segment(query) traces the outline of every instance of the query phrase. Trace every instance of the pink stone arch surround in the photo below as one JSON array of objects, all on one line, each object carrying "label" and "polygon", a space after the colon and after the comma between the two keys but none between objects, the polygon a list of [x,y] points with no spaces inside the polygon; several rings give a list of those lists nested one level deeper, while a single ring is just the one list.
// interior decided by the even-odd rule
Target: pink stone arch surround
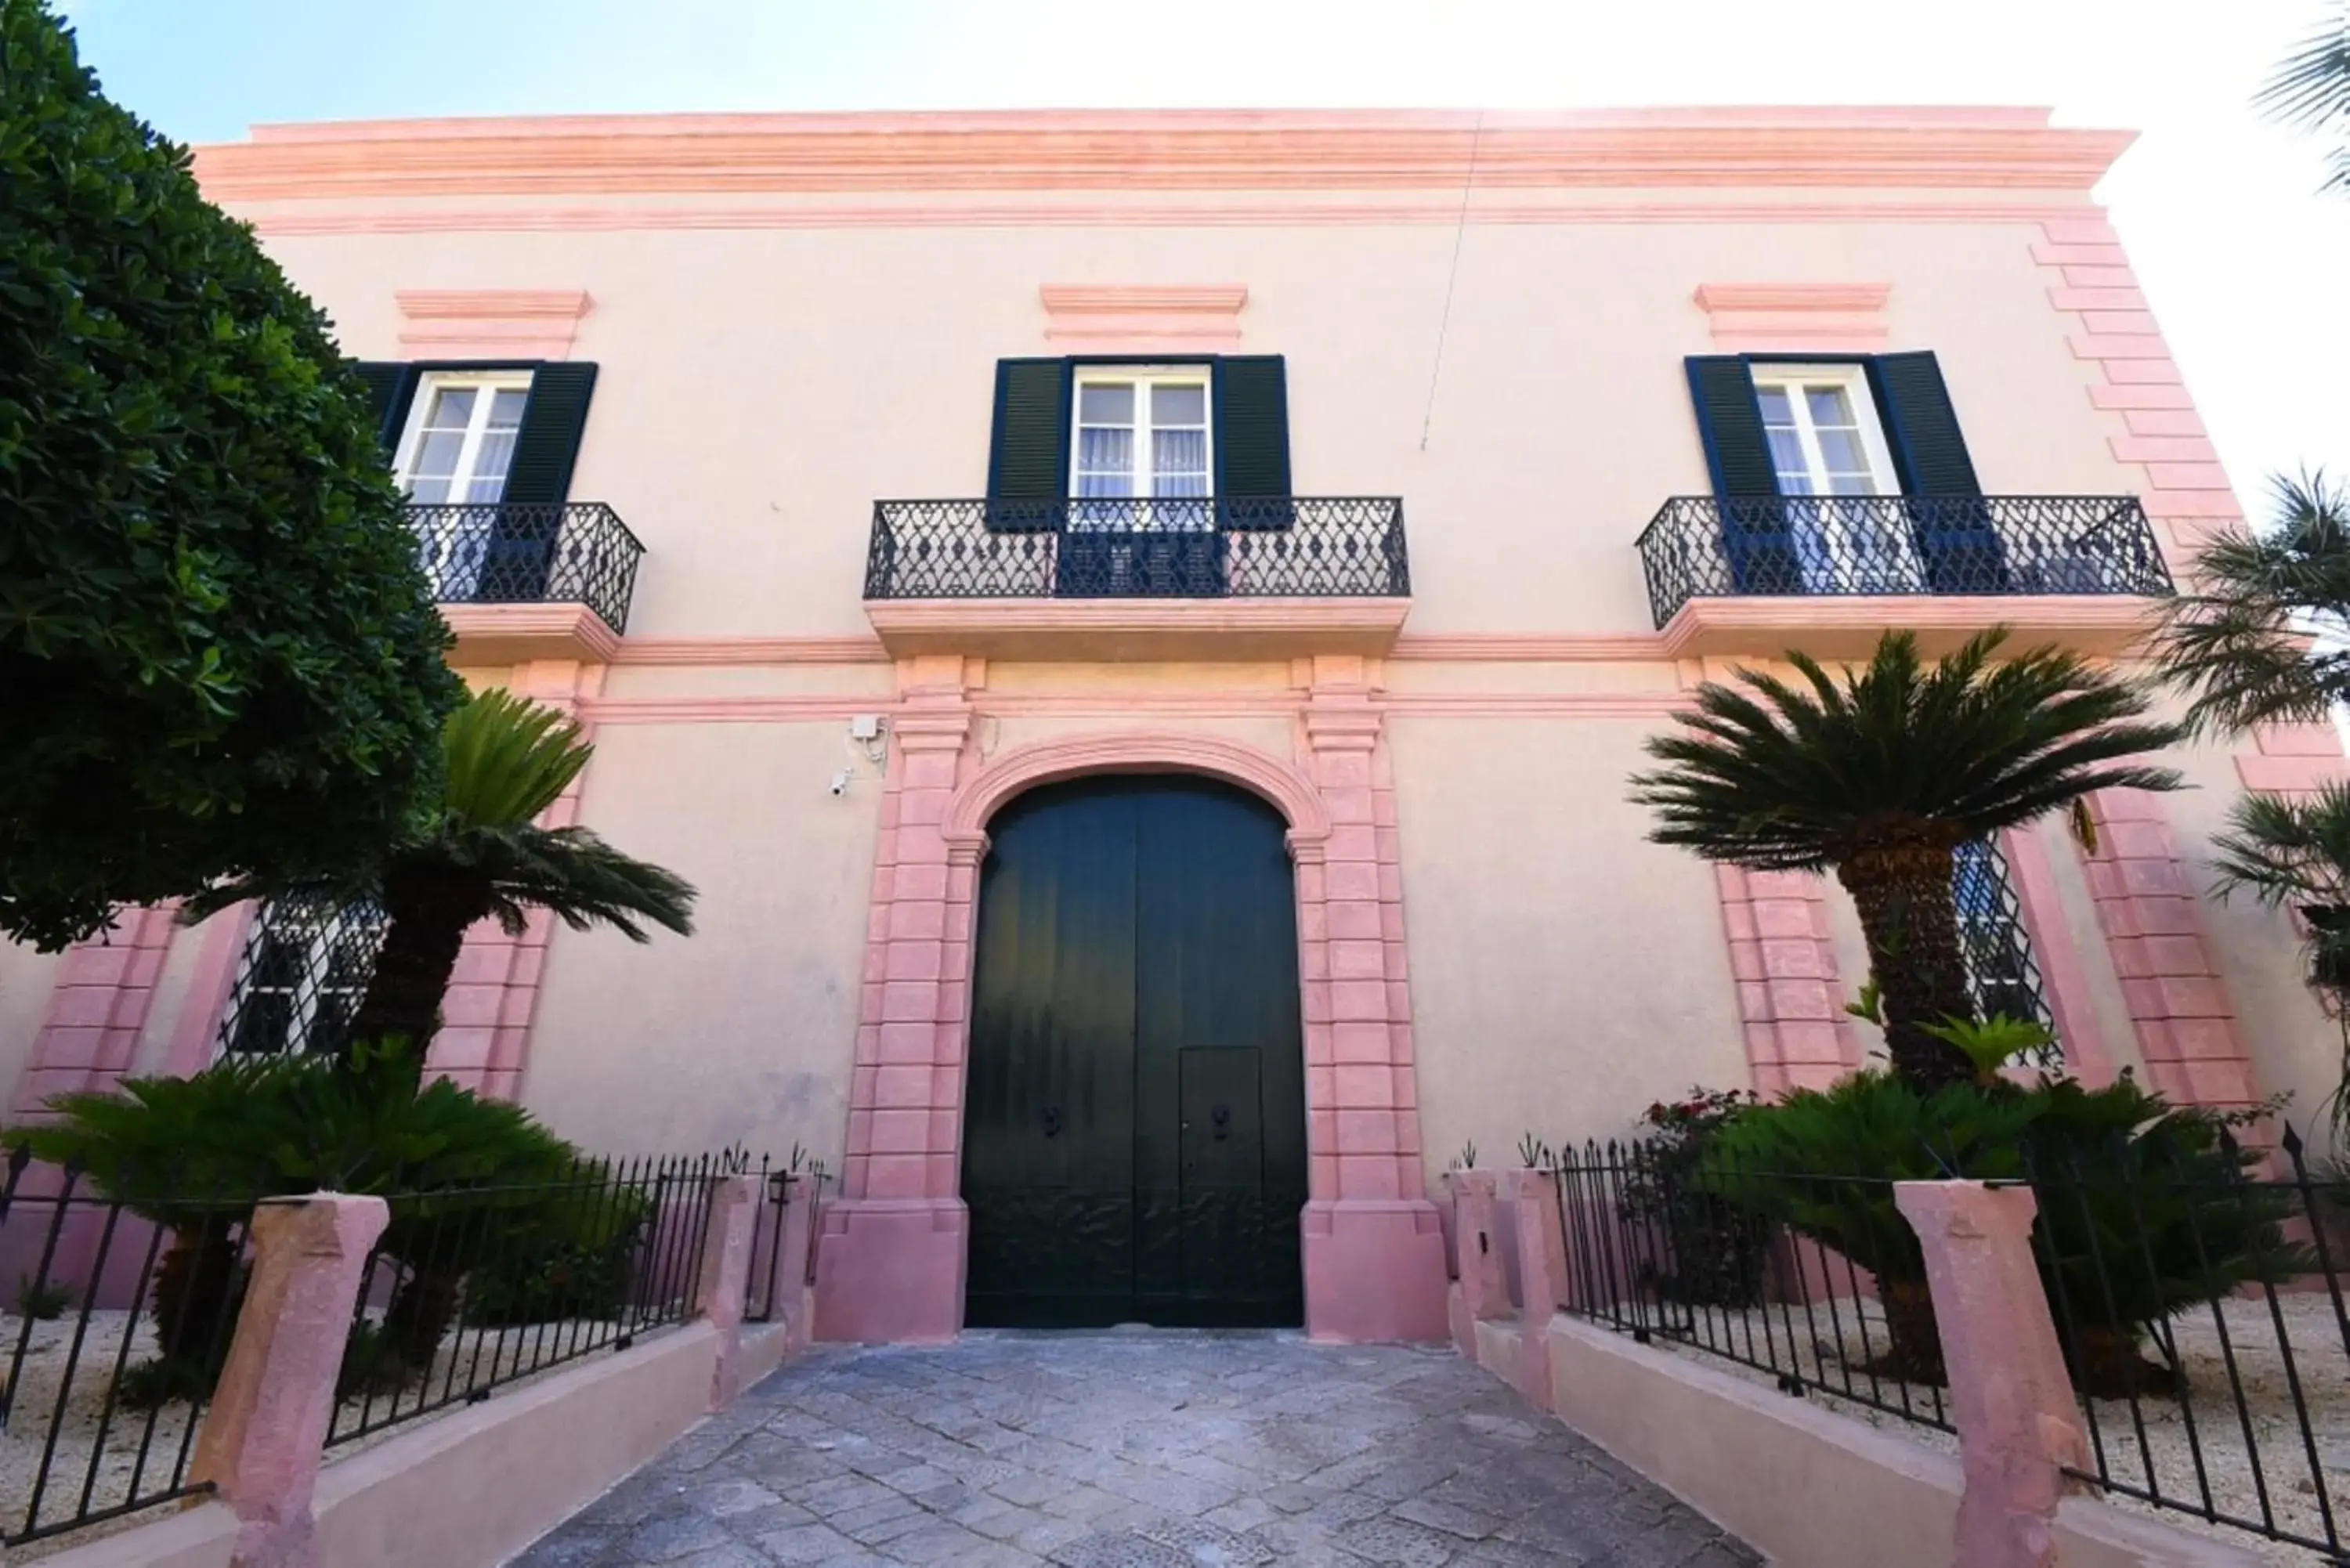
[{"label": "pink stone arch surround", "polygon": [[1376,710],[1319,694],[1305,704],[1296,764],[1241,742],[1199,734],[1125,732],[1057,739],[1023,747],[983,765],[969,751],[970,709],[950,700],[901,716],[883,805],[841,1200],[827,1208],[818,1251],[816,1334],[830,1339],[935,1340],[961,1329],[968,1225],[958,1185],[978,868],[987,850],[986,821],[1015,794],[1046,783],[1094,774],[1193,773],[1225,779],[1256,793],[1284,813],[1295,868],[1308,1113],[1309,1199],[1300,1220],[1308,1332],[1332,1340],[1433,1339],[1443,1334],[1445,1272],[1438,1215],[1422,1189],[1393,808]]}]

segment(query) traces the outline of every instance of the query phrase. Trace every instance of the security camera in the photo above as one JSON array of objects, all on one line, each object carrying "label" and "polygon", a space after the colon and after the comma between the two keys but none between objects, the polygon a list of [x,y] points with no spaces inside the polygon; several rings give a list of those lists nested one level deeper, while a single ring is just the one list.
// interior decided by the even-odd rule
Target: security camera
[{"label": "security camera", "polygon": [[851,776],[849,770],[844,768],[833,774],[829,784],[829,793],[837,797],[845,795],[848,792]]}]

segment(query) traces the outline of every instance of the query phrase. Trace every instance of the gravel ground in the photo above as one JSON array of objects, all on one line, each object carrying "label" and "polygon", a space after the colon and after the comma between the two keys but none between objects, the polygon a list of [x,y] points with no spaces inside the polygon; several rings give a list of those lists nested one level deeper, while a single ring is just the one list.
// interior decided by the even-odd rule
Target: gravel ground
[{"label": "gravel ground", "polygon": [[[85,1331],[79,1312],[33,1324],[17,1386],[11,1390],[6,1428],[0,1431],[0,1521],[11,1533],[24,1527],[40,1479],[47,1438],[54,1422],[58,1437],[39,1504],[39,1521],[46,1524],[80,1512],[83,1490],[88,1486],[92,1511],[130,1501],[135,1475],[140,1498],[169,1490],[181,1464],[183,1442],[192,1451],[189,1407],[175,1403],[152,1413],[152,1438],[148,1437],[151,1412],[107,1407],[128,1314],[120,1310],[91,1312]],[[0,1354],[12,1357],[26,1324],[17,1314],[0,1313]],[[151,1321],[140,1319],[127,1361],[133,1366],[156,1352]],[[60,1417],[58,1400],[70,1358],[72,1374]],[[71,1348],[78,1330],[84,1334],[78,1357]]]},{"label": "gravel ground", "polygon": [[[2275,1320],[2266,1299],[2239,1299],[2196,1310],[2177,1326],[2178,1345],[2188,1372],[2187,1395],[2142,1396],[2135,1413],[2126,1400],[2097,1400],[2089,1408],[2093,1436],[2102,1447],[2105,1474],[2117,1483],[2158,1491],[2167,1500],[2200,1507],[2206,1484],[2215,1511],[2251,1521],[2272,1517],[2278,1527],[2324,1541],[2325,1507],[2333,1508],[2335,1532],[2350,1546],[2350,1355],[2332,1297],[2322,1291],[2278,1297],[2293,1376],[2289,1376]],[[1801,1307],[1701,1312],[1688,1330],[1700,1344],[1749,1355],[1765,1360],[1771,1345],[1839,1410],[1955,1455],[1955,1436],[1835,1396],[1846,1389],[1899,1408],[1905,1395],[1919,1415],[1933,1413],[1938,1390],[1871,1377],[1860,1368],[1887,1345],[1883,1318],[1876,1302],[1814,1304],[1808,1318]],[[2116,1493],[2111,1500],[2258,1550],[2274,1563],[2304,1564],[2350,1561],[2347,1557],[2263,1541],[2243,1530],[2203,1521]],[[2293,1397],[2296,1379],[2314,1437],[2314,1460],[2302,1436]],[[1766,1386],[1773,1375],[1708,1355],[1707,1360]],[[2231,1355],[2245,1394],[2240,1416],[2226,1371]],[[2258,1482],[2249,1451],[2259,1456]]]}]

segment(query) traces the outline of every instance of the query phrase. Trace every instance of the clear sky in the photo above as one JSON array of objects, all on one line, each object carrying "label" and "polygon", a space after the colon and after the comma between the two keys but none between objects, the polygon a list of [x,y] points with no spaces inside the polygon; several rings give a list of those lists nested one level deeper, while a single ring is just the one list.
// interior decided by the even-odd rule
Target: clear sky
[{"label": "clear sky", "polygon": [[65,7],[110,94],[182,140],[233,140],[256,121],[564,112],[1057,107],[1581,107],[1724,103],[1991,103],[2054,106],[2062,124],[2131,128],[2144,133],[2101,190],[2238,487],[2257,509],[2267,472],[2322,464],[2350,480],[2350,194],[2323,194],[2320,144],[2256,118],[2248,101],[2277,58],[2345,0],[1813,0],[1777,5],[1742,0],[1202,0],[1145,6],[1091,0],[72,0]]}]

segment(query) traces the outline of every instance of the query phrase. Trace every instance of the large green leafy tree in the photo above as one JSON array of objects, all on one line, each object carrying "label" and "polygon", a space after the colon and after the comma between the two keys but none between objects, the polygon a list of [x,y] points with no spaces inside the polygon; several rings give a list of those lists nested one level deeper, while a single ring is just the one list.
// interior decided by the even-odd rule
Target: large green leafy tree
[{"label": "large green leafy tree", "polygon": [[324,870],[390,840],[431,781],[436,724],[458,693],[442,658],[446,635],[430,600],[360,385],[341,359],[322,316],[259,251],[249,230],[202,199],[183,151],[102,96],[65,27],[36,0],[0,0],[0,934],[55,948],[104,928],[112,907],[191,894],[228,874]]},{"label": "large green leafy tree", "polygon": [[624,855],[586,827],[544,827],[537,820],[579,774],[594,750],[564,715],[499,689],[479,693],[450,715],[443,728],[442,794],[432,810],[421,815],[388,855],[336,880],[257,876],[221,885],[188,905],[193,919],[244,898],[294,895],[379,905],[389,917],[384,946],[348,1031],[357,1049],[392,1039],[406,1043],[414,1064],[438,1026],[439,1008],[468,927],[492,917],[519,935],[532,909],[547,909],[578,930],[607,924],[639,941],[650,940],[649,924],[689,935],[694,888],[671,872]]},{"label": "large green leafy tree", "polygon": [[1887,633],[1868,664],[1835,678],[1803,653],[1788,653],[1799,681],[1742,670],[1734,684],[1704,683],[1677,732],[1651,739],[1647,749],[1666,766],[1634,777],[1634,798],[1657,811],[1653,840],[1690,848],[1705,858],[1762,870],[1833,871],[1855,899],[1881,996],[1889,1059],[1901,1077],[1929,1090],[1971,1077],[1967,1055],[1932,1030],[1947,1020],[1973,1018],[1952,887],[1955,846],[2064,807],[2100,787],[2177,788],[2177,774],[2130,760],[2178,742],[2179,727],[2149,720],[2146,691],[2054,648],[1998,658],[2006,632],[1995,628],[1929,667],[1910,632]]}]

